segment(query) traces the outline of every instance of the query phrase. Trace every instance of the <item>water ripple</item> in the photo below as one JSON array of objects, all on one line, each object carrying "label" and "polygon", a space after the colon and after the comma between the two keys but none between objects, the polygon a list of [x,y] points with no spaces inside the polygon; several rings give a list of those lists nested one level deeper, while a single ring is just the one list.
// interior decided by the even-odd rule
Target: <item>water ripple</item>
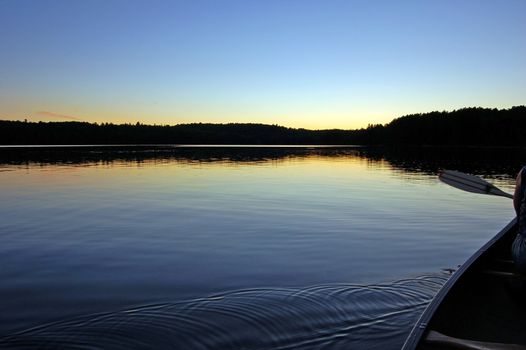
[{"label": "water ripple", "polygon": [[411,327],[430,300],[447,279],[447,274],[435,274],[400,280],[389,283],[370,285],[333,284],[315,286],[303,289],[263,289],[243,290],[189,301],[143,306],[116,312],[85,316],[28,329],[0,339],[0,348],[46,349],[256,349],[358,349],[399,349]]}]

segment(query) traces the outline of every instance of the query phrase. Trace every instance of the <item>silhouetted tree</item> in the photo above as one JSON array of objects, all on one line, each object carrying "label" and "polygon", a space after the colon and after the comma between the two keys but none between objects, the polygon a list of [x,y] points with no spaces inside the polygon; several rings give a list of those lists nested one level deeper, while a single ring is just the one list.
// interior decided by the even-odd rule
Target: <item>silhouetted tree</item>
[{"label": "silhouetted tree", "polygon": [[450,112],[433,112],[422,114],[414,114],[397,118],[387,124],[370,124],[367,128],[355,130],[312,130],[288,128],[276,125],[232,123],[228,124],[215,124],[199,123],[157,126],[130,123],[117,125],[111,123],[57,122],[0,121],[0,144],[6,145],[67,144],[279,144],[288,145],[292,144],[379,145],[443,145],[526,146],[526,106],[519,106],[508,109],[466,108]]}]

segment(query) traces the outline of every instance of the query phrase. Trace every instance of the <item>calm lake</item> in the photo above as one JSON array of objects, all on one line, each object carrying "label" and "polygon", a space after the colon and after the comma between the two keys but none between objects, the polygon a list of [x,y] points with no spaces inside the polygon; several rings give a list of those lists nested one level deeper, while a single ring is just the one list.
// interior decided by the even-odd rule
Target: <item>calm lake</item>
[{"label": "calm lake", "polygon": [[0,148],[0,347],[5,348],[160,349],[399,349],[415,321],[448,276],[448,269],[455,269],[515,216],[509,199],[461,192],[438,181],[437,174],[439,168],[454,169],[479,175],[506,191],[513,192],[514,178],[526,157],[522,149],[376,149],[353,147],[179,147],[159,146],[141,147]]}]

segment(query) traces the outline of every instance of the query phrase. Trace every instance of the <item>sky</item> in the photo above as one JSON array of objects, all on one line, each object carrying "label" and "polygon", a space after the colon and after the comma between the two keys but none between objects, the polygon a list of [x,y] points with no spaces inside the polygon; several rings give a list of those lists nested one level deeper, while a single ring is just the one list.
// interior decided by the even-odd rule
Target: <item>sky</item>
[{"label": "sky", "polygon": [[274,124],[313,129],[341,128],[350,129],[365,127],[369,124],[386,123],[401,115],[474,106],[504,108],[526,104],[526,0],[417,0],[413,1],[369,0],[190,0],[186,1],[128,0],[0,0],[0,119],[57,121],[74,120],[93,122],[171,124],[198,122],[226,123],[230,122]]}]

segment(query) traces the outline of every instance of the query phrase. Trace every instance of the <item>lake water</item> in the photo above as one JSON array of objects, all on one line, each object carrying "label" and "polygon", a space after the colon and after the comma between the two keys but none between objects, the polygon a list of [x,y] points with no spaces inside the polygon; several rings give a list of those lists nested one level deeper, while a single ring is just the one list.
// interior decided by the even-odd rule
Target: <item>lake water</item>
[{"label": "lake water", "polygon": [[524,151],[511,149],[374,149],[351,147],[127,147],[0,148],[0,348],[78,348],[103,349],[156,348],[193,349],[399,349],[420,313],[448,277],[447,269],[456,268],[514,217],[510,199],[461,192],[437,181],[438,168],[455,169],[480,175],[506,191],[513,192],[514,177],[525,158]]}]

